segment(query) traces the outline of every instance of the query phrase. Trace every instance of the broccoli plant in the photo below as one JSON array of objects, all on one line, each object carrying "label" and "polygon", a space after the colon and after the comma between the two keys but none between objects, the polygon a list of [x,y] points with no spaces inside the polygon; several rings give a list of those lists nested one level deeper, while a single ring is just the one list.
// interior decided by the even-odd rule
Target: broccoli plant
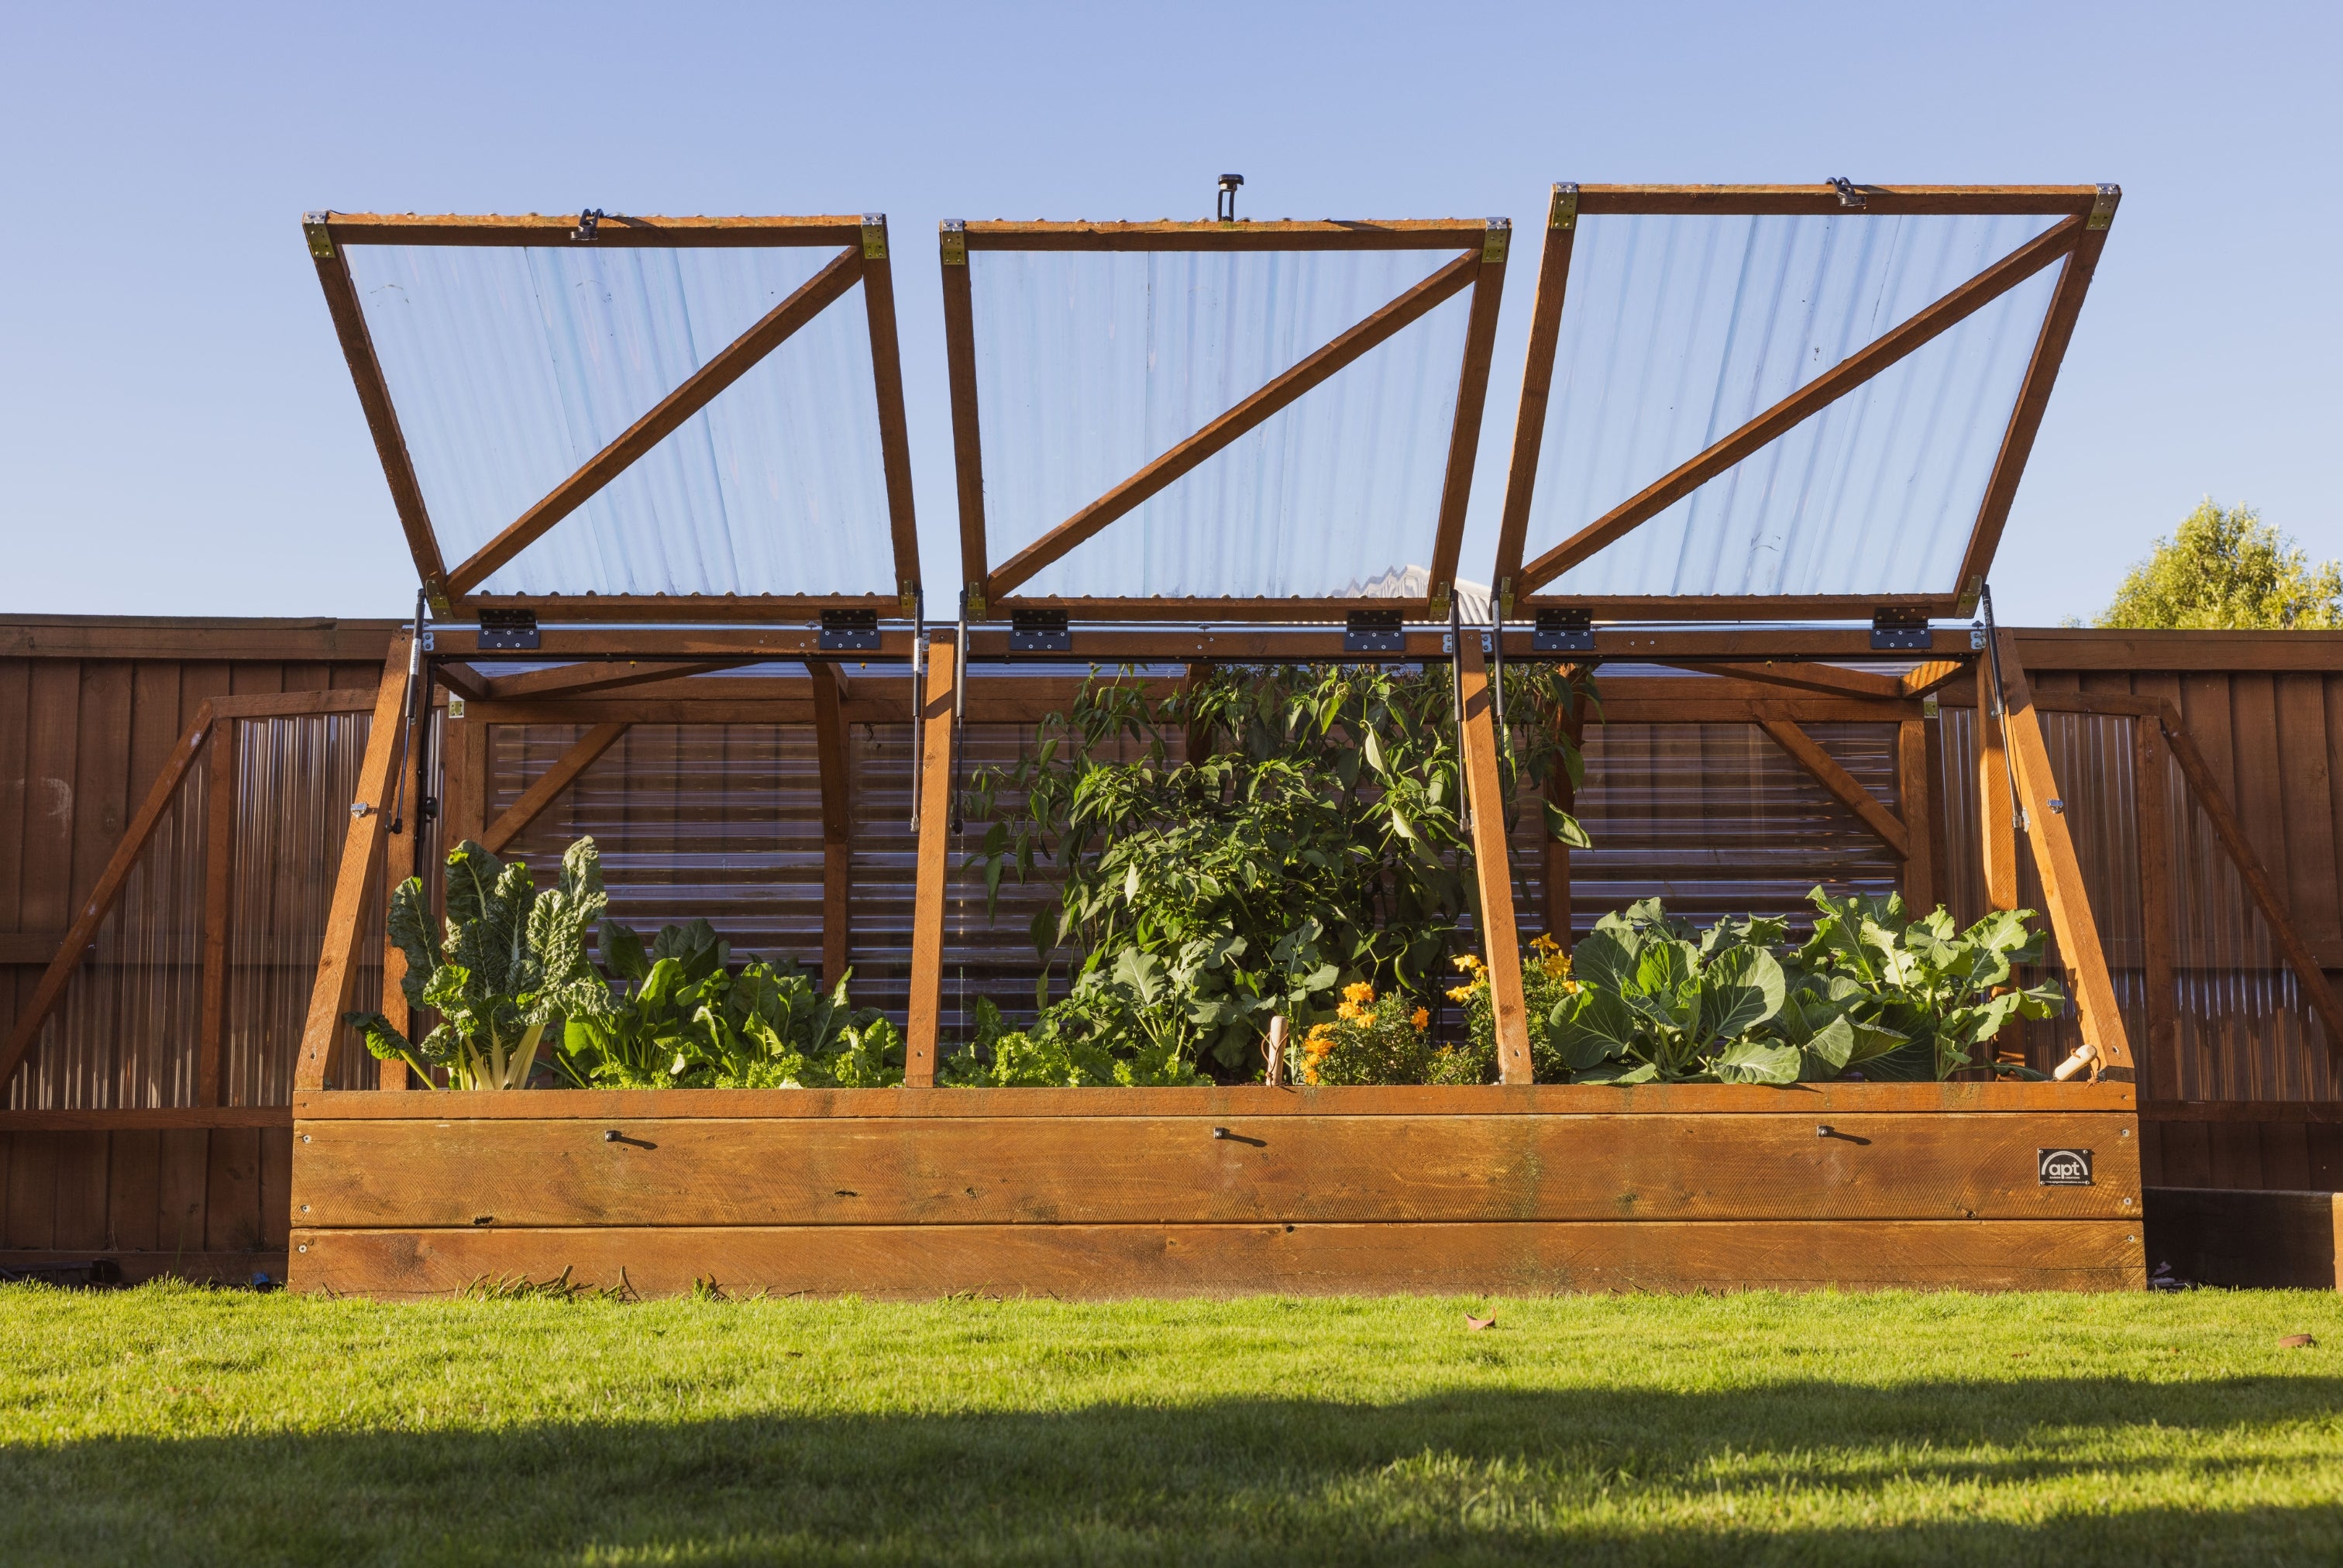
[{"label": "broccoli plant", "polygon": [[545,1033],[567,1019],[599,1017],[609,1010],[609,991],[586,955],[585,937],[607,907],[596,847],[589,837],[569,846],[556,887],[539,890],[523,860],[502,861],[477,843],[466,839],[447,859],[445,936],[435,947],[422,881],[410,877],[392,894],[387,931],[408,962],[402,987],[410,1007],[436,1011],[439,1021],[419,1040],[411,1041],[379,1012],[349,1012],[344,1017],[378,1060],[403,1060],[428,1084],[434,1069],[445,1069],[452,1090],[508,1090],[527,1087]]}]

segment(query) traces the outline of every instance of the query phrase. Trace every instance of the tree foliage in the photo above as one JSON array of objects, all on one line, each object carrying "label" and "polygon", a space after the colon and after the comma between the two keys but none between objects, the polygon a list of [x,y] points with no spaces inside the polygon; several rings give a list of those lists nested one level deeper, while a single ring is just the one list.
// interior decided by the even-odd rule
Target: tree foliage
[{"label": "tree foliage", "polygon": [[2108,608],[2093,623],[2104,628],[2214,629],[2336,629],[2343,627],[2343,568],[2334,559],[2313,566],[2292,539],[2244,505],[2223,508],[2207,498],[2168,538],[2159,538],[2150,557],[2130,568]]}]

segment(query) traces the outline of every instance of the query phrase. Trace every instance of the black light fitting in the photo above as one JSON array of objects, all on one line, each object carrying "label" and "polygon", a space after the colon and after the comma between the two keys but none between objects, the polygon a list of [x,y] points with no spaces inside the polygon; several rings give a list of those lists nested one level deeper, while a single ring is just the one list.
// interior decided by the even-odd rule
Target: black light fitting
[{"label": "black light fitting", "polygon": [[1235,203],[1236,192],[1244,183],[1242,174],[1223,173],[1219,179],[1216,204],[1216,218],[1222,223],[1232,223],[1236,221]]}]

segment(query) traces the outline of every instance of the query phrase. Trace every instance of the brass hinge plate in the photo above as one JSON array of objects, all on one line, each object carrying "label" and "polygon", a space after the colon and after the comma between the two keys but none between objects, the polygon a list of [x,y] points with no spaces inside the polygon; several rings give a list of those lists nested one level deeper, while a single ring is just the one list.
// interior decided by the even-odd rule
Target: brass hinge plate
[{"label": "brass hinge plate", "polygon": [[1554,185],[1549,214],[1549,228],[1559,230],[1574,230],[1578,216],[1579,186],[1576,182],[1564,182]]},{"label": "brass hinge plate", "polygon": [[2113,184],[2101,184],[2097,186],[2093,204],[2087,220],[2087,228],[2090,230],[2104,230],[2109,227],[2113,216],[2121,197],[2120,186]]},{"label": "brass hinge plate", "polygon": [[888,255],[886,218],[884,213],[867,213],[861,216],[860,236],[862,255],[866,260],[886,259]]},{"label": "brass hinge plate", "polygon": [[1487,218],[1482,256],[1483,264],[1502,264],[1506,260],[1510,236],[1510,219],[1503,217]]},{"label": "brass hinge plate", "polygon": [[326,211],[304,214],[303,227],[309,252],[316,259],[333,259],[336,252],[328,224],[330,214]]},{"label": "brass hinge plate", "polygon": [[965,235],[965,224],[963,220],[942,220],[940,225],[940,240],[941,265],[948,266],[967,266],[967,254]]}]

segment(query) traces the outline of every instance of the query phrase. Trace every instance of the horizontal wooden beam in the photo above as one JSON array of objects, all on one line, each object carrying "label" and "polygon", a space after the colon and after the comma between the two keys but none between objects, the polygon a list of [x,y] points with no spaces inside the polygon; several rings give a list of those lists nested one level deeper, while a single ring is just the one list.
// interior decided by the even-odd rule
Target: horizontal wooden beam
[{"label": "horizontal wooden beam", "polygon": [[140,1108],[0,1110],[0,1132],[132,1131],[219,1129],[290,1128],[294,1118],[290,1105]]},{"label": "horizontal wooden beam", "polygon": [[1831,694],[1871,697],[1899,700],[1907,695],[1898,678],[1868,672],[1845,669],[1826,664],[1795,661],[1759,664],[1735,662],[1697,664],[1678,660],[1664,660],[1668,666],[1735,678],[1756,683]]},{"label": "horizontal wooden beam", "polygon": [[353,662],[377,668],[391,640],[407,623],[394,620],[306,618],[178,618],[0,615],[0,658],[98,659],[171,658],[212,661]]},{"label": "horizontal wooden beam", "polygon": [[1721,622],[1741,623],[1840,621],[1869,623],[1879,609],[1907,611],[1933,619],[1958,619],[1959,599],[1954,594],[1854,595],[1776,595],[1591,596],[1551,593],[1533,595],[1516,605],[1515,618],[1532,619],[1539,608],[1562,608],[1588,610],[1596,622],[1653,623]]},{"label": "horizontal wooden beam", "polygon": [[[860,216],[690,217],[611,214],[598,218],[591,246],[611,247],[759,247],[860,245],[862,224]],[[403,215],[364,213],[327,213],[324,226],[337,245],[398,245],[573,247],[579,215]]]},{"label": "horizontal wooden beam", "polygon": [[963,228],[968,250],[1227,251],[1480,248],[1487,231],[1486,221],[1445,219],[1365,221],[1242,220],[1232,225],[1205,220],[1190,222],[968,221]]},{"label": "horizontal wooden beam", "polygon": [[2096,185],[1936,186],[1855,186],[1865,202],[1860,212],[1847,208],[1834,186],[1819,183],[1805,185],[1690,185],[1583,184],[1578,186],[1579,216],[1613,215],[1818,216],[1852,217],[1923,214],[1994,216],[2086,216],[2099,194]]},{"label": "horizontal wooden beam", "polygon": [[611,690],[685,678],[739,668],[752,660],[732,659],[669,662],[611,660],[538,669],[489,680],[479,700],[509,700],[539,696],[580,695],[594,691]]}]

